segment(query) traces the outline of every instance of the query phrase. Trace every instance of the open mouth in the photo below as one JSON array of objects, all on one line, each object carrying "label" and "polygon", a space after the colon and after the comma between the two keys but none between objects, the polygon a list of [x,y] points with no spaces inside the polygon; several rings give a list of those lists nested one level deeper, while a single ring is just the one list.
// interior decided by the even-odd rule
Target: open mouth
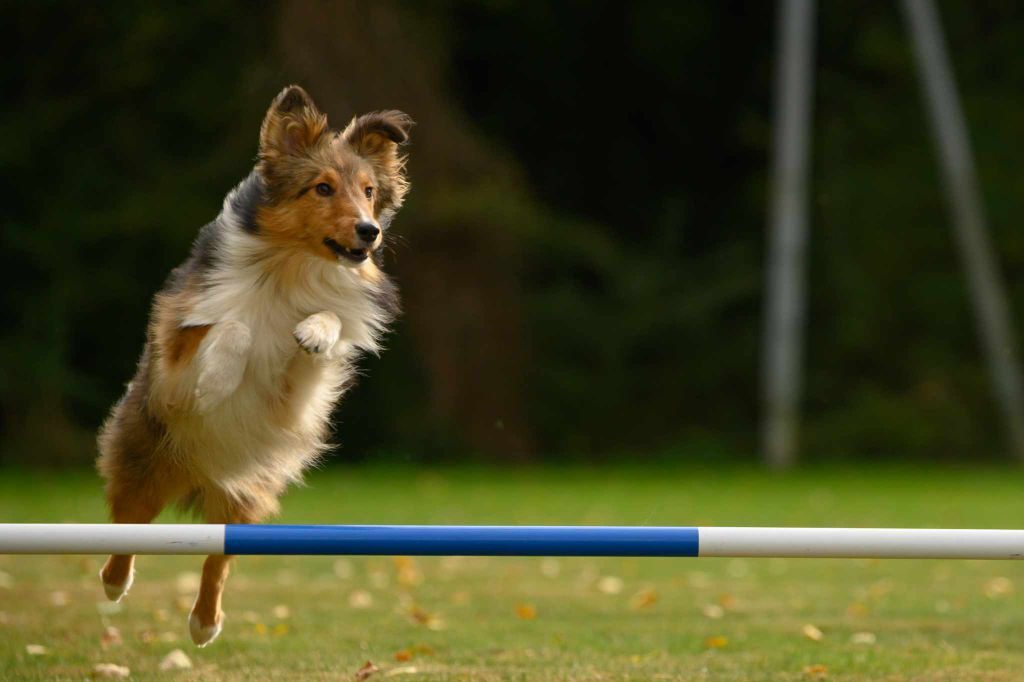
[{"label": "open mouth", "polygon": [[343,257],[354,262],[364,262],[368,257],[369,253],[368,249],[353,249],[345,247],[340,244],[332,238],[325,238],[323,243],[340,257]]}]

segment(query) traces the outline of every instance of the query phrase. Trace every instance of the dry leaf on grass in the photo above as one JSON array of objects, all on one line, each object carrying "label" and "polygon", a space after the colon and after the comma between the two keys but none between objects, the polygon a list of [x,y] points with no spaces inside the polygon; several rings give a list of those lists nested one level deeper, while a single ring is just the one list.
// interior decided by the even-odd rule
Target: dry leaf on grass
[{"label": "dry leaf on grass", "polygon": [[732,595],[728,593],[721,593],[717,599],[718,603],[722,608],[731,610],[736,608],[737,604],[737,599]]},{"label": "dry leaf on grass", "polygon": [[875,634],[871,632],[858,632],[852,634],[850,639],[851,643],[861,645],[873,645],[876,643],[877,639]]},{"label": "dry leaf on grass", "polygon": [[823,678],[827,676],[828,670],[827,666],[821,664],[807,665],[802,669],[803,675],[815,678]]},{"label": "dry leaf on grass", "polygon": [[189,669],[193,667],[192,660],[180,649],[175,649],[169,653],[164,657],[159,665],[160,671],[165,671]]},{"label": "dry leaf on grass", "polygon": [[254,626],[254,631],[257,635],[262,636],[267,635],[268,631],[266,624],[262,623],[256,623]]},{"label": "dry leaf on grass", "polygon": [[191,594],[195,592],[199,589],[201,582],[201,577],[199,573],[195,572],[181,572],[176,579],[176,587],[178,592],[182,594]]},{"label": "dry leaf on grass", "polygon": [[29,644],[25,646],[26,653],[32,656],[37,656],[46,655],[48,652],[48,648],[45,646],[37,644]]},{"label": "dry leaf on grass", "polygon": [[985,583],[984,590],[984,594],[991,599],[1001,598],[1014,592],[1014,586],[1011,580],[1005,577],[994,577]]},{"label": "dry leaf on grass", "polygon": [[724,615],[725,612],[723,608],[717,604],[707,604],[702,607],[703,615],[711,619],[721,619]]},{"label": "dry leaf on grass", "polygon": [[531,604],[520,604],[515,607],[515,612],[518,618],[525,620],[532,620],[536,618],[537,614],[536,607]]},{"label": "dry leaf on grass", "polygon": [[658,594],[653,588],[644,588],[635,593],[631,598],[629,605],[632,610],[640,610],[648,608],[655,604],[658,599]]},{"label": "dry leaf on grass", "polygon": [[113,626],[106,626],[101,635],[101,647],[106,648],[122,644],[123,640],[119,629]]},{"label": "dry leaf on grass", "polygon": [[808,639],[817,642],[824,640],[824,633],[819,628],[812,624],[805,624],[801,630],[803,636]]},{"label": "dry leaf on grass", "polygon": [[415,666],[400,666],[392,669],[386,672],[384,676],[387,677],[391,677],[403,675],[416,674],[420,672],[419,668]]},{"label": "dry leaf on grass", "polygon": [[444,629],[445,625],[443,620],[439,615],[430,613],[415,605],[409,609],[409,617],[414,623],[425,626],[428,629],[436,631]]},{"label": "dry leaf on grass", "polygon": [[561,570],[561,564],[557,559],[551,558],[546,558],[541,561],[540,568],[541,574],[550,578],[559,577]]},{"label": "dry leaf on grass", "polygon": [[624,581],[620,578],[616,576],[604,576],[597,582],[597,587],[599,591],[605,594],[614,595],[621,593],[624,586]]},{"label": "dry leaf on grass", "polygon": [[274,607],[272,611],[275,618],[283,620],[283,619],[287,619],[291,616],[289,606],[283,604],[279,604]]},{"label": "dry leaf on grass", "polygon": [[399,662],[407,662],[413,659],[413,654],[409,649],[404,649],[399,651],[394,654],[394,659]]},{"label": "dry leaf on grass", "polygon": [[373,595],[366,590],[356,590],[349,594],[348,602],[351,608],[358,609],[367,609],[373,606]]},{"label": "dry leaf on grass", "polygon": [[379,669],[375,664],[368,660],[355,672],[355,680],[358,682],[365,680],[379,671]]},{"label": "dry leaf on grass", "polygon": [[727,646],[729,640],[725,637],[720,635],[718,636],[713,636],[709,637],[704,640],[704,647],[712,649],[718,649]]},{"label": "dry leaf on grass", "polygon": [[123,666],[112,663],[99,663],[94,666],[93,673],[94,677],[115,678],[128,678],[130,675],[130,670],[127,666]]}]

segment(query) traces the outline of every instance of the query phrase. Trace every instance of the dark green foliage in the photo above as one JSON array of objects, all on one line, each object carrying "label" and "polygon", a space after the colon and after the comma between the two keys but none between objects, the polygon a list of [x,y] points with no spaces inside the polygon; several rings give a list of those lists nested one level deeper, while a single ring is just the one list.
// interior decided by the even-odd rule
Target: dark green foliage
[{"label": "dark green foliage", "polygon": [[[526,326],[524,401],[536,456],[612,456],[624,450],[679,458],[695,452],[753,453],[757,443],[762,264],[775,22],[772,3],[517,3],[453,1],[398,6],[445,55],[449,89],[440,96],[478,131],[530,198],[513,197],[500,185],[473,210],[494,220],[471,229],[503,230],[516,249],[496,249],[494,275],[511,278]],[[5,189],[0,252],[0,459],[89,460],[91,435],[128,377],[141,347],[149,298],[233,185],[251,169],[260,114],[274,93],[293,78],[286,63],[316,63],[316,54],[286,60],[277,51],[281,14],[277,5],[219,2],[183,6],[122,3],[94,7],[57,3],[5,4],[4,107],[0,108],[0,171]],[[1000,430],[947,217],[904,26],[895,6],[844,2],[820,4],[815,127],[805,447],[818,455],[990,455],[1001,451]],[[1024,330],[1024,161],[1023,12],[1011,3],[945,3],[942,9],[971,130],[991,225],[1019,324]],[[372,379],[357,387],[340,414],[348,459],[392,451],[430,459],[468,452],[459,425],[431,416],[424,354],[432,351],[401,323],[384,358],[367,363]],[[414,130],[409,213],[417,212],[417,182],[460,187],[460,178],[418,178]],[[398,252],[408,273],[427,234],[422,231]],[[395,229],[416,222],[402,214]],[[376,90],[352,98],[375,101]],[[409,59],[396,43],[394,60]]]}]

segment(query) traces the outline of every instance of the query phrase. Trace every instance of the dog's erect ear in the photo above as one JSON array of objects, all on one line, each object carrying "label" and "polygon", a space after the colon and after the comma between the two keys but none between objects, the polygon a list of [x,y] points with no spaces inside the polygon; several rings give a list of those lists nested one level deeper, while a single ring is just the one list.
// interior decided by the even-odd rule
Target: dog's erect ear
[{"label": "dog's erect ear", "polygon": [[409,140],[409,132],[414,123],[411,117],[401,111],[391,110],[370,113],[354,118],[342,133],[342,139],[358,154],[370,162],[377,176],[378,187],[375,208],[382,222],[386,222],[401,204],[408,189],[408,183],[405,176],[405,157],[399,154],[398,147]]},{"label": "dog's erect ear", "polygon": [[370,159],[381,154],[395,153],[395,147],[408,141],[410,130],[413,124],[411,117],[400,111],[393,110],[369,113],[353,119],[343,132],[343,139],[362,156]]},{"label": "dog's erect ear", "polygon": [[311,98],[302,88],[295,84],[287,87],[275,98],[267,112],[261,127],[260,135],[259,156],[261,163],[265,166],[283,157],[297,155],[314,145],[327,130],[327,117],[320,112]]}]

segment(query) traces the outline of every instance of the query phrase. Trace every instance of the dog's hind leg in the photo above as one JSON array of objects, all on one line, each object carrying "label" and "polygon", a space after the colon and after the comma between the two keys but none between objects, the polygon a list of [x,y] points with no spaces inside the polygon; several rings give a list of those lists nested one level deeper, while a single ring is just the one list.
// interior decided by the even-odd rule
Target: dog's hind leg
[{"label": "dog's hind leg", "polygon": [[[108,497],[112,520],[116,523],[150,523],[161,511],[165,503],[165,499],[151,495],[145,487],[132,488],[114,480],[108,488]],[[134,580],[134,555],[111,555],[106,562],[100,574],[106,596],[113,601],[119,601],[127,592]]]},{"label": "dog's hind leg", "polygon": [[[200,589],[189,618],[189,627],[192,640],[198,647],[203,647],[212,642],[221,633],[224,617],[222,606],[222,597],[233,557],[232,555],[209,555],[204,563]],[[257,523],[277,509],[275,498],[256,499],[239,502],[235,501],[229,502],[218,496],[206,499],[206,519],[208,523]]]}]

